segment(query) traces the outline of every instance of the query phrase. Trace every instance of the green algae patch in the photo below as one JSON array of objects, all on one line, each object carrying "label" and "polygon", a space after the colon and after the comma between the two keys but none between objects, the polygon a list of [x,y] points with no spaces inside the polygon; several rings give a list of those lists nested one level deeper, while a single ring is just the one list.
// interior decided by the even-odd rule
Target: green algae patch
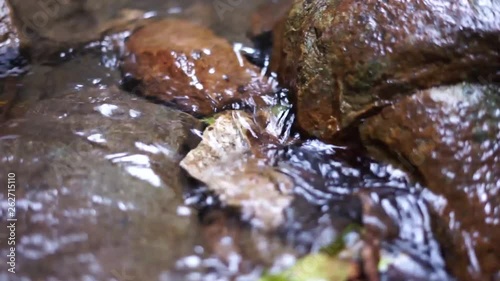
[{"label": "green algae patch", "polygon": [[332,257],[325,253],[318,253],[309,255],[299,260],[294,266],[282,273],[274,275],[266,275],[259,280],[262,281],[336,281],[347,280],[350,273],[351,264],[347,261],[340,260],[336,258]]}]

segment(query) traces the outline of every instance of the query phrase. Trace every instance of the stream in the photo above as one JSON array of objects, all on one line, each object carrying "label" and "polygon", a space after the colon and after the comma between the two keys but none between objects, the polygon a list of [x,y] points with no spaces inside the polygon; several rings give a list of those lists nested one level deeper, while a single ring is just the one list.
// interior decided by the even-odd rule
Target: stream
[{"label": "stream", "polygon": [[[15,174],[16,242],[15,275],[7,271],[11,266],[3,261],[11,249],[0,239],[0,281],[45,281],[102,280],[110,281],[285,280],[302,281],[307,279],[272,279],[306,257],[322,251],[342,240],[342,255],[347,255],[348,280],[371,280],[379,273],[378,280],[454,280],[446,265],[445,256],[433,230],[433,213],[430,202],[437,205],[444,199],[422,186],[414,176],[400,166],[382,163],[372,158],[361,143],[359,132],[348,131],[329,143],[307,137],[293,125],[295,113],[288,90],[278,86],[274,75],[265,83],[274,90],[261,103],[233,103],[228,107],[215,107],[218,114],[213,120],[200,112],[203,107],[196,104],[186,111],[182,98],[190,105],[190,96],[176,97],[175,102],[136,93],[123,68],[127,40],[135,29],[159,18],[182,19],[200,24],[230,42],[236,56],[249,60],[256,69],[268,66],[271,41],[267,36],[249,39],[250,16],[260,5],[276,1],[182,0],[45,1],[53,4],[45,11],[38,1],[28,4],[14,0],[10,3],[21,21],[35,26],[28,34],[27,59],[3,57],[0,85],[0,181],[3,186],[9,173]],[[201,152],[201,159],[209,159],[197,170],[191,166],[203,161],[189,156],[205,142],[211,129],[221,143],[206,141],[211,150],[223,146],[219,152]],[[229,132],[216,127],[228,111],[233,115],[229,122],[241,122],[242,126]],[[0,217],[3,224],[8,215],[9,195],[3,187],[0,193]],[[235,143],[223,144],[224,136]],[[240,132],[243,140],[231,139]],[[7,229],[2,225],[0,235]]]}]

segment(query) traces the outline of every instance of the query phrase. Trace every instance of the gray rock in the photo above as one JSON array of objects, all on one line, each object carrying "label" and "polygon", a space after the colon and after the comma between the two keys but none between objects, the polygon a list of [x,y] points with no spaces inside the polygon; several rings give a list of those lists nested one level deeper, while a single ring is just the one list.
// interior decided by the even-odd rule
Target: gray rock
[{"label": "gray rock", "polygon": [[[197,219],[192,214],[178,215],[178,208],[184,208],[182,197],[183,178],[178,163],[191,145],[190,129],[198,128],[199,123],[190,116],[138,98],[112,87],[104,90],[92,90],[82,93],[44,100],[25,114],[24,118],[10,120],[0,126],[0,178],[4,183],[8,172],[16,173],[17,231],[17,273],[15,281],[26,277],[30,280],[82,280],[86,275],[101,281],[126,275],[147,280],[156,279],[163,270],[172,268],[176,260],[190,253],[199,240]],[[2,217],[6,216],[7,194],[2,191],[0,198]],[[6,244],[2,243],[0,253],[5,257],[7,253]],[[2,273],[6,265],[1,263]]]}]

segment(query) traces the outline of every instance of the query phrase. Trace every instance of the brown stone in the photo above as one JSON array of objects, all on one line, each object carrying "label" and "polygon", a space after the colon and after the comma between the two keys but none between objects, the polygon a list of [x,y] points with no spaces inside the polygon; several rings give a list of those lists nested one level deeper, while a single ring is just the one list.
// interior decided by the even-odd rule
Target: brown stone
[{"label": "brown stone", "polygon": [[434,195],[427,195],[435,213],[433,228],[442,248],[449,270],[460,280],[496,280],[500,275],[500,245],[498,241],[500,233],[500,88],[496,86],[484,86],[462,84],[453,86],[436,88],[419,92],[410,97],[406,97],[394,105],[386,108],[378,115],[367,120],[360,128],[364,143],[379,156],[389,153],[410,165],[410,169]]},{"label": "brown stone", "polygon": [[[190,131],[202,127],[198,120],[184,113],[140,99],[111,86],[105,89],[86,89],[79,93],[71,92],[39,101],[21,118],[11,119],[0,125],[0,181],[7,183],[7,172],[16,173],[17,222],[16,261],[16,276],[8,272],[6,264],[0,266],[0,280],[97,280],[156,280],[161,273],[172,269],[181,257],[192,255],[194,246],[202,243],[197,215],[180,216],[177,209],[185,205],[181,191],[185,186],[185,177],[178,163],[189,148],[197,144]],[[8,204],[6,184],[0,200],[2,206]],[[5,254],[10,247],[2,236],[0,251]],[[139,258],[146,250],[148,254]],[[3,210],[2,219],[6,218]]]},{"label": "brown stone", "polygon": [[175,105],[182,110],[203,115],[207,115],[238,104],[244,104],[251,105],[265,103],[259,96],[267,93],[271,93],[273,88],[271,83],[264,77],[259,69],[248,62],[224,39],[217,36],[210,30],[201,26],[182,20],[166,19],[147,26],[134,33],[126,43],[130,53],[123,66],[124,72],[141,81],[139,88],[141,93]]},{"label": "brown stone", "polygon": [[423,1],[369,0],[365,1],[345,0],[323,0],[313,1],[303,0],[295,2],[289,15],[282,40],[279,70],[280,79],[295,93],[299,126],[309,134],[326,139],[343,127],[347,126],[360,116],[375,108],[390,103],[395,95],[410,93],[416,89],[425,89],[436,86],[480,79],[498,79],[500,66],[500,1],[435,0]]}]

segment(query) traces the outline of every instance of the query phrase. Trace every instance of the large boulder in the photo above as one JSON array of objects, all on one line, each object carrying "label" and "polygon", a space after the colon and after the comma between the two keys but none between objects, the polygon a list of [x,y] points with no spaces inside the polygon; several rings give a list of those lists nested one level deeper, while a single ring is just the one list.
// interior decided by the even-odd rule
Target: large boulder
[{"label": "large boulder", "polygon": [[361,127],[361,134],[365,143],[374,154],[386,159],[392,159],[404,163],[431,193],[424,192],[435,212],[433,227],[437,237],[441,244],[448,267],[459,280],[497,280],[500,275],[500,245],[497,240],[500,235],[500,108],[500,88],[496,86],[485,86],[460,84],[453,86],[435,88],[418,92],[412,96],[403,98],[394,105],[386,108],[379,115],[369,118]]},{"label": "large boulder", "polygon": [[141,82],[137,88],[142,94],[170,103],[185,111],[202,115],[207,115],[228,108],[234,107],[238,108],[243,104],[247,105],[266,104],[265,99],[260,96],[273,93],[273,83],[264,76],[260,69],[250,63],[226,40],[215,35],[211,30],[201,26],[184,20],[170,19],[165,19],[149,25],[135,32],[128,40],[126,45],[130,53],[125,60],[123,70],[126,74]]},{"label": "large boulder", "polygon": [[369,0],[365,1],[347,0],[324,0],[312,1],[302,0],[295,2],[289,15],[283,35],[276,45],[281,46],[278,70],[281,80],[295,92],[299,126],[312,135],[327,139],[340,129],[371,110],[391,102],[394,96],[409,93],[416,89],[424,89],[435,86],[469,80],[488,79],[498,79],[500,63],[500,1],[437,0],[423,1]]},{"label": "large boulder", "polygon": [[[23,118],[12,119],[0,125],[0,180],[7,183],[7,173],[14,173],[16,180],[16,218],[16,275],[6,272],[7,264],[0,265],[0,280],[80,280],[84,279],[105,280],[117,279],[130,280],[144,279],[155,280],[163,273],[174,268],[177,260],[181,257],[192,254],[193,248],[200,243],[198,218],[184,206],[182,191],[186,180],[178,163],[188,149],[197,143],[190,131],[199,127],[199,122],[187,114],[154,104],[111,87],[107,89],[88,89],[79,93],[70,92],[66,95],[47,99],[39,102],[25,113]],[[7,191],[0,193],[0,205],[8,206]],[[9,244],[1,243],[0,252],[5,257],[9,252]],[[2,210],[2,219],[7,214]]]}]

